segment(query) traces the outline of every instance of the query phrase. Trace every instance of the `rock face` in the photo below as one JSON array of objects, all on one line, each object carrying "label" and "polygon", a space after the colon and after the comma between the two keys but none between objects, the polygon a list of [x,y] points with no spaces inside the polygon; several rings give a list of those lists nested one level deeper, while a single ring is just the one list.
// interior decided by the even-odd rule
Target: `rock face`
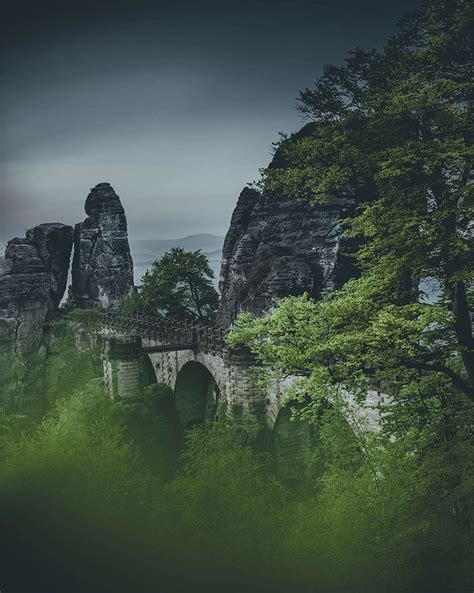
[{"label": "rock face", "polygon": [[[345,254],[353,249],[351,241],[343,236],[338,220],[346,216],[353,210],[355,201],[352,196],[335,196],[325,204],[314,207],[277,192],[266,191],[262,193],[246,187],[240,195],[224,243],[219,286],[222,296],[217,316],[218,324],[228,328],[240,311],[248,311],[257,316],[272,306],[275,298],[306,293],[318,299],[323,291],[336,289],[356,273],[352,258]],[[285,166],[277,151],[271,166]],[[304,127],[300,134],[306,133]]]},{"label": "rock face", "polygon": [[26,238],[32,242],[36,249],[39,256],[45,267],[50,273],[51,279],[50,292],[51,308],[58,308],[66,288],[71,253],[73,241],[73,227],[58,223],[45,223],[34,227],[26,232]]},{"label": "rock face", "polygon": [[109,184],[103,183],[93,188],[86,201],[85,208],[88,218],[74,228],[58,223],[48,223],[33,227],[26,232],[25,238],[15,238],[8,243],[4,258],[0,258],[0,406],[10,412],[41,407],[45,389],[44,363],[47,355],[47,341],[45,337],[45,323],[47,315],[58,308],[63,297],[67,283],[71,251],[74,240],[75,250],[73,264],[72,291],[72,305],[82,307],[116,307],[122,298],[133,291],[133,266],[128,242],[126,217],[119,198]]},{"label": "rock face", "polygon": [[74,254],[72,270],[72,283],[70,299],[73,306],[84,308],[117,308],[122,298],[134,292],[133,273],[133,265],[128,241],[126,216],[119,197],[109,183],[100,183],[92,189],[86,200],[85,211],[88,216],[83,222],[76,225],[74,233]]},{"label": "rock face", "polygon": [[63,296],[66,284],[72,244],[73,228],[56,222],[38,226],[27,231],[25,238],[16,238],[8,242],[4,258],[0,258],[0,375],[2,379],[0,387],[0,406],[8,410],[16,409],[28,404],[28,398],[34,398],[39,376],[36,370],[44,361],[46,350],[43,343],[43,327],[47,313],[57,307]]}]

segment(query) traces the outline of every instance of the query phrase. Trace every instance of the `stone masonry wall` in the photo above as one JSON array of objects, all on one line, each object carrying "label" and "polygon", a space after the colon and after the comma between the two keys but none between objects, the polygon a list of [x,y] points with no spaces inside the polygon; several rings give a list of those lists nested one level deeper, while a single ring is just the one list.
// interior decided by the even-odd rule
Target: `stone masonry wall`
[{"label": "stone masonry wall", "polygon": [[219,417],[224,417],[236,424],[241,425],[251,432],[259,430],[265,423],[265,395],[257,385],[254,371],[249,365],[248,360],[230,356],[221,353],[205,352],[189,350],[179,350],[181,351],[152,353],[148,354],[154,368],[158,382],[167,384],[174,389],[178,375],[185,365],[190,362],[196,362],[205,367],[212,375],[220,392]]}]

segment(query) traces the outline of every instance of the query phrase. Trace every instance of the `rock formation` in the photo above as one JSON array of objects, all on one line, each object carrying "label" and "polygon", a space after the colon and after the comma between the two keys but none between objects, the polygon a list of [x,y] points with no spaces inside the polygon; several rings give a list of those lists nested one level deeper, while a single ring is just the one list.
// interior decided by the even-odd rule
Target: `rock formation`
[{"label": "rock formation", "polygon": [[47,315],[59,307],[66,288],[71,251],[74,239],[74,253],[72,283],[72,305],[82,307],[116,307],[122,298],[133,291],[133,267],[127,236],[127,225],[124,211],[119,198],[109,184],[101,183],[91,190],[85,204],[86,220],[74,228],[58,223],[41,224],[28,230],[24,238],[15,238],[8,243],[4,258],[0,258],[0,406],[10,412],[41,407],[45,393],[44,384],[44,364],[47,354],[47,341],[45,337],[45,323]]},{"label": "rock formation", "polygon": [[44,322],[48,311],[57,308],[64,294],[67,278],[72,242],[73,228],[56,222],[37,226],[27,231],[25,238],[16,238],[8,242],[4,258],[0,258],[0,406],[8,410],[19,408],[29,397],[34,398],[34,390],[37,386],[38,375],[36,371],[44,361],[46,352],[43,342],[43,332]]},{"label": "rock formation", "polygon": [[[225,327],[229,326],[240,311],[248,311],[256,315],[271,307],[276,297],[307,293],[318,299],[323,291],[336,289],[356,273],[352,259],[345,253],[352,248],[351,241],[342,235],[339,219],[349,214],[354,206],[354,198],[350,196],[335,196],[324,205],[312,206],[274,191],[259,192],[246,187],[240,195],[224,243],[219,286],[222,296],[217,317],[218,323]],[[270,166],[285,166],[278,150]],[[309,128],[303,128],[298,135],[306,134]]]},{"label": "rock formation", "polygon": [[92,188],[86,200],[85,211],[88,216],[83,222],[76,225],[74,235],[74,254],[72,270],[72,283],[70,299],[72,305],[81,308],[116,308],[124,297],[132,293],[134,289],[133,276],[133,265],[128,241],[126,216],[119,197],[109,183],[101,183]]},{"label": "rock formation", "polygon": [[39,256],[45,267],[49,272],[51,277],[50,292],[50,308],[57,308],[62,300],[66,287],[67,283],[71,251],[73,242],[73,227],[58,223],[45,223],[34,227],[26,232],[26,237],[35,247]]}]

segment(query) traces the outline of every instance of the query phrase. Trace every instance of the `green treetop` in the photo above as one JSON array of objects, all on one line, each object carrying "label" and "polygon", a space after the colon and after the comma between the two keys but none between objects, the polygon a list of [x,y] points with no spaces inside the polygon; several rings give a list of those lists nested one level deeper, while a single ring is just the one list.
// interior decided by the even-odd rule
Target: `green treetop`
[{"label": "green treetop", "polygon": [[[306,373],[306,401],[313,406],[320,396],[342,382],[355,392],[364,393],[373,381],[389,387],[395,400],[415,407],[422,415],[428,399],[437,408],[444,399],[468,398],[474,401],[474,347],[470,319],[470,295],[473,277],[472,240],[473,170],[473,123],[474,67],[472,33],[474,29],[473,3],[466,0],[437,0],[425,3],[401,21],[400,30],[381,52],[354,50],[342,67],[328,66],[314,88],[302,91],[299,97],[301,111],[314,121],[309,135],[283,138],[278,149],[285,162],[285,168],[272,167],[263,172],[262,185],[314,203],[323,203],[332,195],[353,195],[357,201],[357,215],[344,222],[345,232],[360,239],[356,259],[362,276],[349,282],[344,288],[316,303],[305,297],[286,299],[268,316],[256,321],[245,315],[237,321],[231,342],[248,342],[254,351],[282,374]],[[430,278],[439,288],[434,298],[427,300],[419,281]]]},{"label": "green treetop", "polygon": [[192,319],[204,322],[208,320],[217,307],[218,301],[218,294],[212,283],[214,275],[207,258],[199,250],[190,252],[180,248],[173,248],[159,260],[153,263],[152,268],[145,273],[139,293],[136,300],[139,307],[148,312],[164,317],[178,319]]}]

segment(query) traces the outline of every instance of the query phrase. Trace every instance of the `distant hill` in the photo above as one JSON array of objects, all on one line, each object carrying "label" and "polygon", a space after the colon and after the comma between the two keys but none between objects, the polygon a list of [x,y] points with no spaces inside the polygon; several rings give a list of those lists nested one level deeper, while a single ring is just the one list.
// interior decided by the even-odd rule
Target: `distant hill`
[{"label": "distant hill", "polygon": [[163,256],[166,252],[175,247],[181,247],[188,251],[194,251],[200,249],[202,253],[208,257],[210,265],[214,272],[216,287],[218,281],[223,243],[224,239],[223,237],[205,233],[201,233],[175,239],[129,239],[134,265],[135,284],[139,285],[142,278],[145,272],[152,264],[156,260]]}]

